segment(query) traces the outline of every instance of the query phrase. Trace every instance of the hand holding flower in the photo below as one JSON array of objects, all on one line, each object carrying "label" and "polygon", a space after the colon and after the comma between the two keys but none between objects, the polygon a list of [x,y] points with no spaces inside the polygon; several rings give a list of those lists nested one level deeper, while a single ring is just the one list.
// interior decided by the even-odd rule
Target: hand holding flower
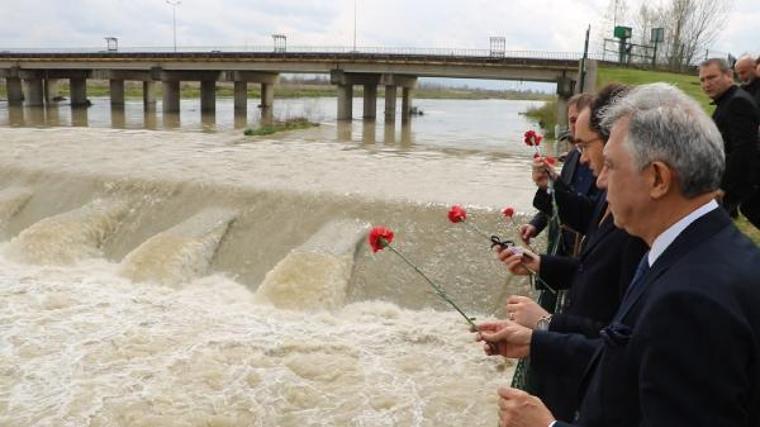
[{"label": "hand holding flower", "polygon": [[497,255],[500,260],[505,264],[510,272],[516,275],[525,275],[536,274],[540,269],[540,256],[534,253],[529,250],[517,247],[508,247],[510,248],[499,249]]},{"label": "hand holding flower", "polygon": [[487,355],[492,355],[498,354],[505,357],[514,358],[523,358],[528,356],[530,352],[530,346],[533,330],[508,320],[483,323],[477,326],[478,332],[476,336],[476,341],[483,341],[486,345],[484,349]]},{"label": "hand holding flower", "polygon": [[511,296],[507,301],[505,309],[509,319],[521,325],[532,329],[536,328],[538,322],[541,318],[551,315],[548,312],[530,298],[523,296]]},{"label": "hand holding flower", "polygon": [[529,245],[532,238],[536,237],[538,231],[536,227],[531,224],[522,224],[519,228],[518,233],[519,237],[525,245]]}]

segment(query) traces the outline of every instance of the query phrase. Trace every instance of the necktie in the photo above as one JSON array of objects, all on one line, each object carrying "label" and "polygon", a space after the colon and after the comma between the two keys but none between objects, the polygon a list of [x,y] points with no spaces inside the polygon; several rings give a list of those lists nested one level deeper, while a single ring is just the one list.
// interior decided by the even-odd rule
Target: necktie
[{"label": "necktie", "polygon": [[644,285],[646,276],[650,269],[648,258],[648,252],[646,252],[638,265],[636,271],[632,280],[622,300],[617,313],[613,320],[614,321],[619,321],[627,312],[632,301],[631,300],[635,294],[635,290]]}]

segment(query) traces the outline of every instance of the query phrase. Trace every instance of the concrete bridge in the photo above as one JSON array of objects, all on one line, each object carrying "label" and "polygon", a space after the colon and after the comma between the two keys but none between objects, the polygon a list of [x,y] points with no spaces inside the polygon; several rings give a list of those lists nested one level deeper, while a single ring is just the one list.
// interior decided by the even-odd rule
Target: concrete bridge
[{"label": "concrete bridge", "polygon": [[[124,81],[141,81],[143,85],[143,100],[146,111],[156,108],[156,86],[159,82],[163,87],[162,111],[176,114],[180,107],[180,81],[199,81],[201,89],[201,110],[208,113],[215,110],[216,82],[234,82],[234,102],[235,114],[245,115],[247,110],[247,84],[261,84],[261,99],[262,117],[271,117],[275,86],[280,73],[330,74],[330,82],[338,87],[338,120],[350,120],[354,115],[352,109],[353,86],[363,85],[364,101],[362,117],[373,120],[376,116],[377,92],[378,85],[385,86],[385,121],[395,121],[398,95],[402,98],[401,118],[406,121],[411,115],[413,92],[419,77],[434,77],[553,82],[557,84],[558,106],[558,124],[566,124],[565,101],[577,91],[580,74],[580,61],[572,59],[540,59],[536,58],[425,54],[286,52],[229,52],[214,51],[189,53],[145,52],[125,53],[108,52],[88,53],[0,52],[0,78],[5,78],[9,105],[42,106],[54,101],[58,80],[69,79],[71,105],[75,108],[87,105],[87,79],[109,80],[112,108],[119,108],[124,106]],[[593,88],[596,75],[596,61],[586,61],[585,88]]]}]

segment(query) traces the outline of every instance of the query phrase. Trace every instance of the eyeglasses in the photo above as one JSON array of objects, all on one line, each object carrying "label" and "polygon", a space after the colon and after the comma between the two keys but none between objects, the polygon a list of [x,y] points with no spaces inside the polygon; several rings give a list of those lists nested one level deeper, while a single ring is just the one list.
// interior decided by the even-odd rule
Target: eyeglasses
[{"label": "eyeglasses", "polygon": [[597,137],[587,140],[585,140],[577,138],[571,139],[571,143],[582,153],[583,151],[587,149],[590,144],[596,141],[603,141],[603,137]]}]

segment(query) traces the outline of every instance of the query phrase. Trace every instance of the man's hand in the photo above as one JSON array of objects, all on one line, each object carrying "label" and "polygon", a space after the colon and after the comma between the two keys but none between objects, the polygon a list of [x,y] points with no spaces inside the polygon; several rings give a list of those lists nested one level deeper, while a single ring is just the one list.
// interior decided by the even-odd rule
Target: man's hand
[{"label": "man's hand", "polygon": [[556,420],[540,399],[523,391],[516,389],[504,387],[498,388],[499,400],[500,427],[546,427]]},{"label": "man's hand", "polygon": [[495,322],[488,322],[478,325],[478,333],[475,340],[485,342],[484,348],[487,355],[492,355],[499,354],[505,357],[512,358],[523,358],[528,356],[530,351],[530,344],[532,337],[533,330],[513,322],[506,320]]},{"label": "man's hand", "polygon": [[543,189],[547,188],[549,179],[549,175],[547,171],[547,167],[543,158],[537,157],[532,159],[532,179],[537,187]]},{"label": "man's hand", "polygon": [[519,236],[522,241],[525,245],[529,245],[532,238],[536,237],[537,233],[537,228],[531,224],[522,224],[519,228]]},{"label": "man's hand", "polygon": [[535,329],[538,321],[543,317],[551,315],[539,305],[528,297],[520,296],[512,296],[507,300],[506,311],[509,319],[519,324],[528,328]]},{"label": "man's hand", "polygon": [[507,267],[512,274],[519,275],[528,275],[532,273],[538,273],[540,270],[540,256],[526,249],[514,247],[508,247],[506,248],[497,248],[497,256]]}]

